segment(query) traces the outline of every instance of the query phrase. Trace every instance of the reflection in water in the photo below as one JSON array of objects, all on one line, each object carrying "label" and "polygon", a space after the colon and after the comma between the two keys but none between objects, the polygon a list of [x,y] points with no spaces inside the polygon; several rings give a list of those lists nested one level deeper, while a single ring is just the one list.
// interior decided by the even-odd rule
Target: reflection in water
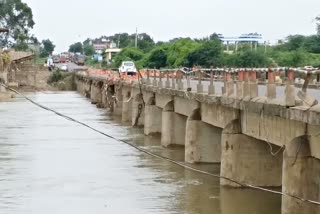
[{"label": "reflection in water", "polygon": [[[220,189],[219,180],[214,178],[189,171],[165,161],[159,160],[137,151],[121,143],[107,138],[79,125],[58,117],[52,113],[43,110],[17,97],[12,102],[0,103],[0,213],[11,214],[23,213],[42,214],[72,213],[81,214],[129,213],[136,214],[148,213],[225,214],[233,214],[280,213],[280,198],[270,194],[246,190],[240,190]],[[89,124],[109,134],[136,144],[155,153],[180,161],[184,160],[184,151],[182,147],[165,149],[160,146],[160,137],[147,137],[143,135],[142,129],[133,128],[128,124],[122,124],[120,119],[108,113],[103,109],[97,109],[87,100],[76,93],[43,93],[29,94],[33,99],[56,110]],[[220,165],[196,165],[196,167],[218,174]]]}]

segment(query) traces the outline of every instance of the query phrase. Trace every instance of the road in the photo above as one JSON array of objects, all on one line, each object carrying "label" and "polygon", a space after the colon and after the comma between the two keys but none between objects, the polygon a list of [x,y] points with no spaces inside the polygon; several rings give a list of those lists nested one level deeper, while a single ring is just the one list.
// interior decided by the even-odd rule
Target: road
[{"label": "road", "polygon": [[57,68],[61,69],[62,67],[66,65],[68,70],[68,72],[73,72],[81,70],[87,70],[87,67],[85,66],[79,66],[74,63],[70,62],[66,63],[59,63],[55,64]]}]

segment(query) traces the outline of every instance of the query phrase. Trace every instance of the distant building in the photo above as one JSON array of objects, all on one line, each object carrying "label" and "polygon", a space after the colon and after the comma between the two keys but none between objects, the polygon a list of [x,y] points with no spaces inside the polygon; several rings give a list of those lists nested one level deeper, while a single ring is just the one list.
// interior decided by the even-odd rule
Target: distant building
[{"label": "distant building", "polygon": [[92,45],[94,49],[97,54],[102,54],[103,50],[110,49],[118,48],[117,47],[116,43],[112,41],[102,38],[103,39],[96,39],[92,41]]},{"label": "distant building", "polygon": [[226,37],[221,34],[218,34],[220,40],[225,44],[227,48],[226,52],[230,52],[229,50],[229,46],[230,44],[234,44],[235,46],[235,51],[239,50],[238,49],[238,45],[242,43],[246,43],[251,44],[252,50],[254,45],[255,50],[256,49],[258,44],[265,44],[265,42],[263,39],[262,34],[254,33],[249,33],[247,34],[242,34],[239,36]]},{"label": "distant building", "polygon": [[105,50],[106,56],[106,60],[109,62],[111,62],[114,55],[122,51],[120,50],[122,49],[116,48],[109,48]]}]

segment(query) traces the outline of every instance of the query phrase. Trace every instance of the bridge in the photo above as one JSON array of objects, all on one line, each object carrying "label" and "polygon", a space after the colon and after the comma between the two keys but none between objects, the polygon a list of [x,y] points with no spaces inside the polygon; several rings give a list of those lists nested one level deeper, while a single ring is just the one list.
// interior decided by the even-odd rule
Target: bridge
[{"label": "bridge", "polygon": [[[286,73],[287,77],[285,86],[277,86],[274,77],[274,69],[266,70],[268,79],[265,88],[266,96],[260,96],[257,78],[257,69],[236,69],[234,75],[226,70],[222,71],[223,79],[221,94],[216,92],[218,83],[214,81],[212,71],[210,83],[205,91],[200,72],[195,91],[186,88],[183,80],[183,72],[179,71],[169,78],[156,77],[152,78],[148,70],[146,77],[140,77],[138,81],[119,78],[114,74],[102,75],[94,75],[83,72],[77,73],[75,79],[78,92],[91,99],[91,102],[99,107],[110,109],[114,114],[120,116],[124,122],[130,122],[135,126],[143,126],[145,135],[161,134],[161,145],[167,147],[175,145],[184,146],[185,150],[185,162],[190,163],[217,163],[221,164],[220,176],[235,180],[239,182],[261,187],[282,187],[282,192],[309,200],[320,201],[320,182],[319,178],[320,168],[320,106],[316,98],[307,93],[307,88],[312,72],[307,71],[306,80],[301,90],[294,86],[293,76],[300,70],[289,69]],[[295,198],[282,196],[282,214],[319,213],[320,207],[314,204],[303,202]],[[239,187],[239,185],[224,179],[220,179],[221,186]],[[277,95],[277,87],[284,87],[284,95]]]}]

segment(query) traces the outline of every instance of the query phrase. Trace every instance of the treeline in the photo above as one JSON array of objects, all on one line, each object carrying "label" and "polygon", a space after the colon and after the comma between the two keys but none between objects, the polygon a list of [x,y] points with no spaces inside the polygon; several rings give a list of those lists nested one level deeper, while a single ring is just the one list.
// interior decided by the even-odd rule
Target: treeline
[{"label": "treeline", "polygon": [[[135,34],[130,35],[126,33],[124,34],[118,34],[108,37],[103,37],[109,39],[120,46],[123,50],[115,56],[109,66],[114,67],[119,67],[122,61],[130,60],[135,62],[137,67],[152,68],[173,68],[183,66],[191,67],[196,66],[208,67],[212,66],[217,67],[257,67],[280,66],[292,66],[296,67],[308,65],[316,67],[320,67],[320,35],[315,35],[308,36],[296,35],[288,36],[286,39],[275,46],[260,44],[255,48],[250,44],[244,43],[240,43],[236,52],[234,44],[229,47],[231,51],[227,52],[225,46],[220,40],[217,34],[213,34],[207,38],[196,39],[186,38],[176,38],[166,42],[155,42],[147,33],[139,34],[138,37],[137,48],[135,48]],[[82,45],[82,52],[92,54],[93,50],[88,45],[88,39]],[[108,64],[104,61],[103,66]],[[77,45],[79,48],[81,43]]]}]

